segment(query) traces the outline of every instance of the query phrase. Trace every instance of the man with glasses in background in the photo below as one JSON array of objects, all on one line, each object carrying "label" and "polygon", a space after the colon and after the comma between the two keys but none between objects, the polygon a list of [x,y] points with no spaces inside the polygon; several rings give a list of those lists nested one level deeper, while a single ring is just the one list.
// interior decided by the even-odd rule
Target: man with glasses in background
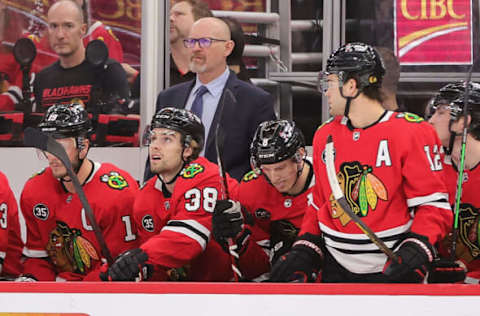
[{"label": "man with glasses in background", "polygon": [[[240,80],[227,66],[227,58],[231,53],[234,46],[228,25],[218,18],[207,17],[200,19],[193,24],[189,37],[184,40],[184,46],[190,50],[190,59],[189,68],[196,73],[196,79],[191,81],[176,85],[160,93],[157,99],[156,111],[168,106],[174,106],[190,110],[200,117],[205,127],[206,143],[201,155],[213,162],[217,162],[217,154],[215,148],[215,130],[219,123],[225,132],[224,164],[230,175],[238,180],[250,169],[250,160],[249,147],[257,127],[263,121],[275,119],[272,97],[263,90]],[[152,176],[147,166],[145,180]]]}]

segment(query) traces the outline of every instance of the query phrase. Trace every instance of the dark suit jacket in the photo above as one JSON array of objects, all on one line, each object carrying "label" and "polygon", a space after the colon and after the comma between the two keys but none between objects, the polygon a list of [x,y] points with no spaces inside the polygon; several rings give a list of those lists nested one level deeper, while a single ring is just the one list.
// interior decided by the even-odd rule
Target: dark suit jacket
[{"label": "dark suit jacket", "polygon": [[[225,135],[224,146],[224,155],[223,159],[226,170],[235,179],[240,180],[244,174],[250,170],[250,145],[257,127],[263,121],[276,119],[273,106],[273,98],[264,90],[246,82],[239,80],[232,70],[230,74],[225,86],[214,116],[205,145],[205,157],[212,162],[217,163],[217,157],[215,145],[215,132],[217,124],[220,123],[223,129]],[[158,95],[156,105],[156,111],[168,106],[180,108],[184,108],[191,90],[196,82],[193,80],[173,86],[163,91]],[[146,179],[152,176],[148,165],[144,173]],[[227,88],[232,92],[233,98],[229,93],[225,93]],[[223,113],[220,112],[223,105]]]}]

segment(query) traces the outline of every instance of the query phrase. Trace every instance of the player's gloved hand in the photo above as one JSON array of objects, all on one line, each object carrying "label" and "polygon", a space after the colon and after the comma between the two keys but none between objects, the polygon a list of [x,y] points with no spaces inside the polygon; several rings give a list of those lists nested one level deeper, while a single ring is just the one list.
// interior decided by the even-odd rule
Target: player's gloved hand
[{"label": "player's gloved hand", "polygon": [[434,257],[434,250],[425,236],[418,235],[411,232],[409,237],[402,241],[398,249],[395,253],[399,257],[399,262],[395,262],[390,259],[386,262],[383,272],[389,279],[390,282],[395,283],[422,283]]},{"label": "player's gloved hand", "polygon": [[[241,255],[246,248],[251,232],[250,230],[245,227],[245,219],[241,204],[239,202],[231,200],[217,200],[212,218],[212,233],[214,238],[222,247],[227,252],[232,250]],[[231,249],[229,249],[228,240],[230,239],[234,242]]]},{"label": "player's gloved hand", "polygon": [[322,237],[319,235],[315,235],[307,233],[298,238],[288,253],[280,257],[273,266],[270,275],[269,282],[314,282],[323,261],[323,253],[320,247],[322,243]]},{"label": "player's gloved hand", "polygon": [[24,275],[21,275],[17,277],[14,281],[15,282],[35,282],[39,281],[32,275],[28,274]]},{"label": "player's gloved hand", "polygon": [[428,283],[463,283],[466,277],[466,268],[464,264],[458,261],[453,261],[449,259],[445,258],[438,258],[433,261],[432,266],[429,272]]},{"label": "player's gloved hand", "polygon": [[288,252],[295,241],[298,235],[299,229],[288,220],[278,220],[270,222],[270,243],[272,250],[272,257],[271,262],[274,263],[278,260],[278,258]]},{"label": "player's gloved hand", "polygon": [[111,267],[109,267],[105,276],[105,272],[101,272],[100,276],[102,280],[115,281],[136,281],[147,280],[151,275],[153,271],[153,267],[144,263],[148,260],[148,256],[140,247],[135,249],[129,250],[119,255],[114,262]]}]

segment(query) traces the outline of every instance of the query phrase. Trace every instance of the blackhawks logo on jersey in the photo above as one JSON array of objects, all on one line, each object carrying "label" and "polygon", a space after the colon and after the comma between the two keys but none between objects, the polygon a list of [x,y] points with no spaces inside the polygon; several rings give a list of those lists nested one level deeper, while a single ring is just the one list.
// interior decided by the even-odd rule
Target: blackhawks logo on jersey
[{"label": "blackhawks logo on jersey", "polygon": [[56,267],[59,272],[72,272],[81,274],[85,274],[87,270],[92,266],[92,260],[98,260],[100,259],[93,245],[88,240],[81,236],[81,232],[79,229],[71,228],[65,223],[61,221],[57,221],[56,227],[51,231],[46,248],[49,258]]},{"label": "blackhawks logo on jersey", "polygon": [[109,174],[105,174],[100,177],[101,182],[102,182],[106,183],[109,187],[114,189],[121,190],[128,186],[128,184],[124,177],[117,172],[113,171],[112,170]]},{"label": "blackhawks logo on jersey", "polygon": [[457,250],[456,255],[458,258],[462,258],[469,262],[480,257],[480,244],[478,227],[479,223],[479,215],[478,211],[475,207],[470,204],[462,203],[459,208],[459,234],[457,242],[463,244],[466,248],[459,244],[456,249]]},{"label": "blackhawks logo on jersey", "polygon": [[242,179],[243,182],[248,182],[254,179],[258,178],[258,176],[260,173],[260,172],[257,168],[256,170],[252,170],[245,174]]},{"label": "blackhawks logo on jersey", "polygon": [[198,174],[204,171],[204,167],[201,165],[197,163],[194,163],[189,165],[182,170],[180,175],[184,178],[189,179],[189,178],[193,178]]},{"label": "blackhawks logo on jersey", "polygon": [[397,116],[397,118],[404,118],[406,121],[414,123],[419,123],[425,120],[421,117],[413,113],[405,112],[401,113],[400,112]]},{"label": "blackhawks logo on jersey", "polygon": [[[373,170],[371,166],[363,165],[358,162],[351,162],[347,163],[343,163],[340,167],[340,171],[336,174],[343,192],[347,201],[352,209],[360,218],[368,215],[369,210],[375,210],[378,204],[378,200],[388,200],[388,195],[385,187],[381,180],[373,174]],[[333,218],[338,218],[344,227],[351,219],[343,210],[331,193],[330,199]]]}]

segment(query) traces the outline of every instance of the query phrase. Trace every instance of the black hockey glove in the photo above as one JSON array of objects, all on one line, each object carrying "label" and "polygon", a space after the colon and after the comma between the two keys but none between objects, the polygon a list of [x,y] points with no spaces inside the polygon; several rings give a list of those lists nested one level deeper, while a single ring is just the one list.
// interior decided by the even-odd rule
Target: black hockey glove
[{"label": "black hockey glove", "polygon": [[410,236],[401,242],[400,246],[395,253],[399,257],[399,262],[395,262],[390,259],[387,262],[384,267],[383,273],[388,277],[390,282],[395,283],[422,283],[429,269],[434,257],[434,250],[426,237],[414,233],[410,233]]},{"label": "black hockey glove", "polygon": [[319,270],[323,260],[323,254],[320,247],[322,243],[322,237],[319,235],[315,235],[307,233],[299,237],[299,238],[293,245],[290,251],[286,254],[280,257],[273,266],[270,275],[269,282],[301,282],[303,283],[315,281]]},{"label": "black hockey glove", "polygon": [[114,262],[111,267],[109,267],[106,273],[101,273],[100,278],[105,281],[134,281],[147,280],[151,275],[153,271],[153,267],[144,263],[148,260],[148,256],[140,247],[135,249],[129,250],[119,255]]},{"label": "black hockey glove", "polygon": [[245,219],[243,210],[239,202],[231,200],[217,200],[212,218],[212,231],[214,239],[222,246],[223,250],[229,253],[228,239],[231,238],[234,244],[234,251],[240,255],[244,252],[248,243],[251,232],[249,229],[245,228]]},{"label": "black hockey glove", "polygon": [[433,261],[432,266],[429,272],[428,283],[463,283],[466,277],[466,269],[463,265],[449,259],[445,258],[438,258]]},{"label": "black hockey glove", "polygon": [[272,221],[270,225],[270,243],[272,251],[272,258],[271,262],[274,264],[278,259],[281,256],[288,252],[297,237],[299,229],[293,225],[290,221],[286,220],[278,220],[276,221]]}]

